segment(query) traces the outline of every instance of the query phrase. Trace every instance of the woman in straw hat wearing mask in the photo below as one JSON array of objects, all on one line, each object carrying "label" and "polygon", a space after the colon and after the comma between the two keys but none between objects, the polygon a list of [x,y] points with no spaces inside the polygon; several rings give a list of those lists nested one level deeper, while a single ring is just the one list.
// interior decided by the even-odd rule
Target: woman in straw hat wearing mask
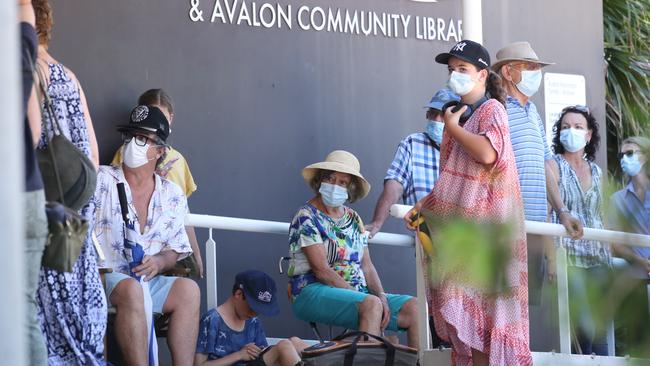
[{"label": "woman in straw hat wearing mask", "polygon": [[349,152],[338,150],[330,153],[323,162],[312,164],[303,169],[302,174],[305,181],[317,194],[299,209],[290,225],[289,240],[291,261],[289,271],[292,305],[295,315],[303,320],[362,330],[378,336],[385,329],[396,331],[407,330],[408,346],[417,347],[418,342],[416,317],[417,313],[415,298],[405,295],[386,294],[371,259],[368,244],[368,235],[358,214],[344,204],[348,202],[352,203],[366,196],[371,188],[360,172],[360,165],[356,157]]}]

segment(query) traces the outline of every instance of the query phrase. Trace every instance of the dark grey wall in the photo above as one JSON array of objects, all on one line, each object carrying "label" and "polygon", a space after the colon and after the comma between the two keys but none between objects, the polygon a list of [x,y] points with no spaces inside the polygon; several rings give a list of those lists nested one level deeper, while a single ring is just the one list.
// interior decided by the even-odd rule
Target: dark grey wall
[{"label": "dark grey wall", "polygon": [[[55,24],[51,53],[75,72],[86,92],[100,146],[101,162],[107,163],[120,142],[114,126],[125,121],[140,92],[151,87],[164,87],[175,99],[176,114],[172,143],[188,159],[199,188],[189,201],[192,212],[239,217],[289,221],[297,207],[312,196],[299,174],[303,166],[321,160],[331,149],[345,149],[357,155],[373,188],[370,196],[353,207],[369,221],[398,140],[424,126],[424,110],[420,107],[446,81],[446,67],[433,63],[433,56],[452,47],[452,42],[360,36],[345,34],[191,22],[188,15],[191,1],[117,0],[112,1],[54,0]],[[604,115],[604,85],[602,69],[602,47],[601,2],[588,0],[564,1],[492,0],[483,2],[484,40],[493,55],[506,41],[529,40],[541,56],[559,63],[551,71],[583,74],[587,77],[588,97],[601,121]],[[235,233],[217,233],[220,300],[227,298],[235,272],[253,267],[272,273],[281,285],[286,280],[277,274],[276,259],[287,252],[286,237]],[[346,1],[286,0],[283,4],[331,7],[460,19],[460,1],[443,0],[432,5],[403,0],[366,0]],[[386,290],[415,294],[414,251],[374,246],[372,252]],[[264,320],[270,336],[312,336],[303,322],[293,321],[288,303],[283,296],[281,316]],[[386,231],[403,232],[401,223],[394,219],[385,226]],[[205,18],[209,18],[213,1],[201,0]],[[542,95],[533,98],[543,114]],[[199,231],[199,241],[204,242],[207,233]]]}]

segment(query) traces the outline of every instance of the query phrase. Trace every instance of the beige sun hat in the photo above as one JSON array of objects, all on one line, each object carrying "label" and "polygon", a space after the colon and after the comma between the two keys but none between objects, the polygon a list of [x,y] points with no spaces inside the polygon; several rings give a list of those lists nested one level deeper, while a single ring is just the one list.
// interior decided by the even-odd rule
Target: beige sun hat
[{"label": "beige sun hat", "polygon": [[335,150],[328,154],[324,161],[306,166],[302,171],[302,175],[305,181],[309,184],[319,170],[329,170],[349,174],[359,178],[361,192],[358,197],[358,199],[364,198],[370,191],[370,185],[360,172],[360,164],[357,158],[352,154],[343,150]]},{"label": "beige sun hat", "polygon": [[503,64],[515,61],[522,61],[533,62],[539,64],[543,67],[550,65],[554,65],[555,63],[540,61],[537,55],[532,48],[529,42],[523,41],[521,42],[516,42],[506,45],[497,52],[495,62],[492,66],[492,70],[498,72]]}]

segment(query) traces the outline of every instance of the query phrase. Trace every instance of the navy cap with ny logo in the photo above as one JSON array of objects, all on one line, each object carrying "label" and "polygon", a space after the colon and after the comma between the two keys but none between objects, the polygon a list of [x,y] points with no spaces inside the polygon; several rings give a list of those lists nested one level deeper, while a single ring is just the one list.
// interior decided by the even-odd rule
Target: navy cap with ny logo
[{"label": "navy cap with ny logo", "polygon": [[435,57],[435,61],[442,64],[448,64],[448,62],[451,57],[455,57],[471,63],[480,69],[490,68],[490,58],[489,53],[486,48],[479,43],[469,40],[462,40],[453,46],[449,52],[439,54]]}]

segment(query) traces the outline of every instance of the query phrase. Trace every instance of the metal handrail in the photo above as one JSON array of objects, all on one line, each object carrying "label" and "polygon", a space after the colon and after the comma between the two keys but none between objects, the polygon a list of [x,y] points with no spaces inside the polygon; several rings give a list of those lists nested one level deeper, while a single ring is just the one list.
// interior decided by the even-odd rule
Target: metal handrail
[{"label": "metal handrail", "polygon": [[[238,218],[219,216],[193,214],[189,214],[186,218],[185,225],[190,226],[230,231],[249,232],[273,234],[288,235],[289,229],[289,223],[274,221]],[[408,247],[414,245],[414,238],[407,235],[381,232],[376,234],[368,243],[396,246],[404,246]]]},{"label": "metal handrail", "polygon": [[[650,247],[650,236],[646,235],[629,233],[602,229],[584,228],[584,232],[583,239],[623,244],[631,246],[637,246]],[[569,236],[563,225],[525,220],[525,225],[526,233],[531,234],[551,236]],[[391,206],[390,215],[396,218],[402,218],[411,210],[413,206],[395,204]]]},{"label": "metal handrail", "polygon": [[[206,263],[207,301],[208,308],[214,307],[218,304],[217,293],[216,243],[214,242],[212,230],[218,230],[288,235],[290,223],[283,222],[196,214],[187,214],[185,222],[187,226],[205,228],[209,229],[209,238],[206,244]],[[566,252],[561,246],[558,250],[557,271],[560,339],[561,353],[570,354],[570,350],[568,302],[568,279],[566,261]],[[608,230],[585,228],[583,238],[589,240],[596,240],[634,246],[650,247],[650,236]],[[412,236],[407,235],[379,232],[368,242],[376,244],[406,247],[414,247],[416,239]],[[525,221],[526,233],[531,234],[562,237],[568,235],[563,225],[530,221]],[[419,318],[425,325],[428,320],[424,281],[421,266],[417,266],[417,287]],[[404,205],[392,205],[390,211],[391,216],[402,219],[413,206]],[[430,335],[427,327],[421,327],[421,352],[430,352]],[[416,263],[420,263],[423,254],[419,244],[415,247],[416,257]]]}]

